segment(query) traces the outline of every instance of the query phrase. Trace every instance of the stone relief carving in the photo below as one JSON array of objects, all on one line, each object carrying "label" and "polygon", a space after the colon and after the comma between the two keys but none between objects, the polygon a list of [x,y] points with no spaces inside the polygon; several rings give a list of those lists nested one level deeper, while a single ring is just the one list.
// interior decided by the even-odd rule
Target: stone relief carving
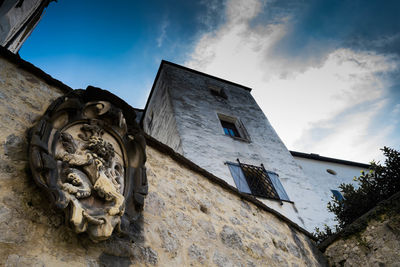
[{"label": "stone relief carving", "polygon": [[[30,164],[33,176],[37,184],[47,192],[53,204],[58,208],[64,210],[66,219],[71,227],[78,233],[87,232],[90,238],[95,242],[108,239],[116,228],[121,233],[135,219],[143,208],[144,198],[147,193],[147,180],[144,166],[145,160],[145,141],[134,119],[133,111],[124,112],[130,116],[127,122],[121,109],[116,107],[125,103],[110,93],[100,89],[90,87],[86,90],[76,90],[69,95],[61,97],[52,104],[38,123],[31,129],[30,156]],[[120,103],[112,104],[110,99]]]}]

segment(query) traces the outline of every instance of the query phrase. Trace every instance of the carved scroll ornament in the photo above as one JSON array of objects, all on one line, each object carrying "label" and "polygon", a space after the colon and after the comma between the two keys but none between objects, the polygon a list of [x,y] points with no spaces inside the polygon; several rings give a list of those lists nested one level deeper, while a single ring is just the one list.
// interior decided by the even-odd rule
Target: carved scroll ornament
[{"label": "carved scroll ornament", "polygon": [[128,126],[122,110],[106,100],[118,98],[108,92],[94,88],[87,88],[91,90],[77,90],[69,95],[58,98],[48,109],[42,118],[31,131],[30,154],[30,165],[35,182],[48,193],[53,204],[58,208],[64,210],[66,219],[71,227],[78,233],[87,232],[90,238],[95,242],[107,239],[111,236],[115,228],[119,231],[123,231],[141,210],[143,206],[144,198],[147,193],[147,180],[144,166],[145,160],[145,142],[130,110]]}]

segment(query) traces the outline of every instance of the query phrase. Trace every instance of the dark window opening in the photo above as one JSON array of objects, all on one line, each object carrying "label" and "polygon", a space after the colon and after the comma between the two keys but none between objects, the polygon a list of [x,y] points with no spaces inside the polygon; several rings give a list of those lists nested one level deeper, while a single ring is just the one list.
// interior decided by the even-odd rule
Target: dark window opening
[{"label": "dark window opening", "polygon": [[241,163],[238,159],[238,164],[229,162],[227,162],[229,168],[236,185],[239,191],[245,193],[251,194],[257,197],[261,197],[270,199],[283,200],[290,201],[288,196],[281,183],[278,174],[265,170],[264,166],[262,164],[260,167]]},{"label": "dark window opening", "polygon": [[335,175],[337,174],[334,170],[330,169],[325,170],[330,174]]},{"label": "dark window opening", "polygon": [[223,98],[223,99],[227,99],[228,98],[225,92],[222,88],[213,86],[209,86],[210,91],[212,95]]},{"label": "dark window opening", "polygon": [[221,114],[217,114],[217,115],[219,119],[225,135],[236,139],[237,140],[243,141],[250,142],[250,138],[244,126],[241,121],[237,118],[234,117]]},{"label": "dark window opening", "polygon": [[224,130],[225,135],[227,135],[233,137],[241,137],[234,123],[229,122],[221,120],[221,124]]}]

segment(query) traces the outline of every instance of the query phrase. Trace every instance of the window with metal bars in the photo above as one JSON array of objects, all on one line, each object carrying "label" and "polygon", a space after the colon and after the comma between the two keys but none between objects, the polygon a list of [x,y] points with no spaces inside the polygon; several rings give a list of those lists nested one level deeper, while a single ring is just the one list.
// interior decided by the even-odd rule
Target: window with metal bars
[{"label": "window with metal bars", "polygon": [[277,174],[273,172],[267,171],[261,163],[260,167],[252,165],[241,163],[238,159],[238,163],[226,162],[234,179],[236,185],[239,191],[245,193],[251,194],[257,197],[261,197],[270,199],[283,200],[290,201],[288,196],[281,183]]}]

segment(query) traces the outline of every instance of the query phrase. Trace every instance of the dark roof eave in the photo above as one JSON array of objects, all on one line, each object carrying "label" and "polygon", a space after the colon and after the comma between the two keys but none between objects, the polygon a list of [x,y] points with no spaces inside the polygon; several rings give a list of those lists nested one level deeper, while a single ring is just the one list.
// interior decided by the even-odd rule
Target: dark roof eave
[{"label": "dark roof eave", "polygon": [[167,64],[183,70],[187,71],[200,75],[217,80],[222,82],[227,83],[234,86],[239,87],[247,91],[251,92],[252,89],[246,86],[223,79],[212,75],[189,68],[172,62],[164,60],[162,60],[161,65],[162,66],[163,64]]},{"label": "dark roof eave", "polygon": [[359,167],[369,169],[371,166],[368,164],[350,161],[333,158],[321,156],[317,154],[311,154],[300,152],[294,151],[290,151],[291,155],[295,157],[299,157],[303,158],[316,160],[321,161],[334,163],[346,165],[351,166]]}]

